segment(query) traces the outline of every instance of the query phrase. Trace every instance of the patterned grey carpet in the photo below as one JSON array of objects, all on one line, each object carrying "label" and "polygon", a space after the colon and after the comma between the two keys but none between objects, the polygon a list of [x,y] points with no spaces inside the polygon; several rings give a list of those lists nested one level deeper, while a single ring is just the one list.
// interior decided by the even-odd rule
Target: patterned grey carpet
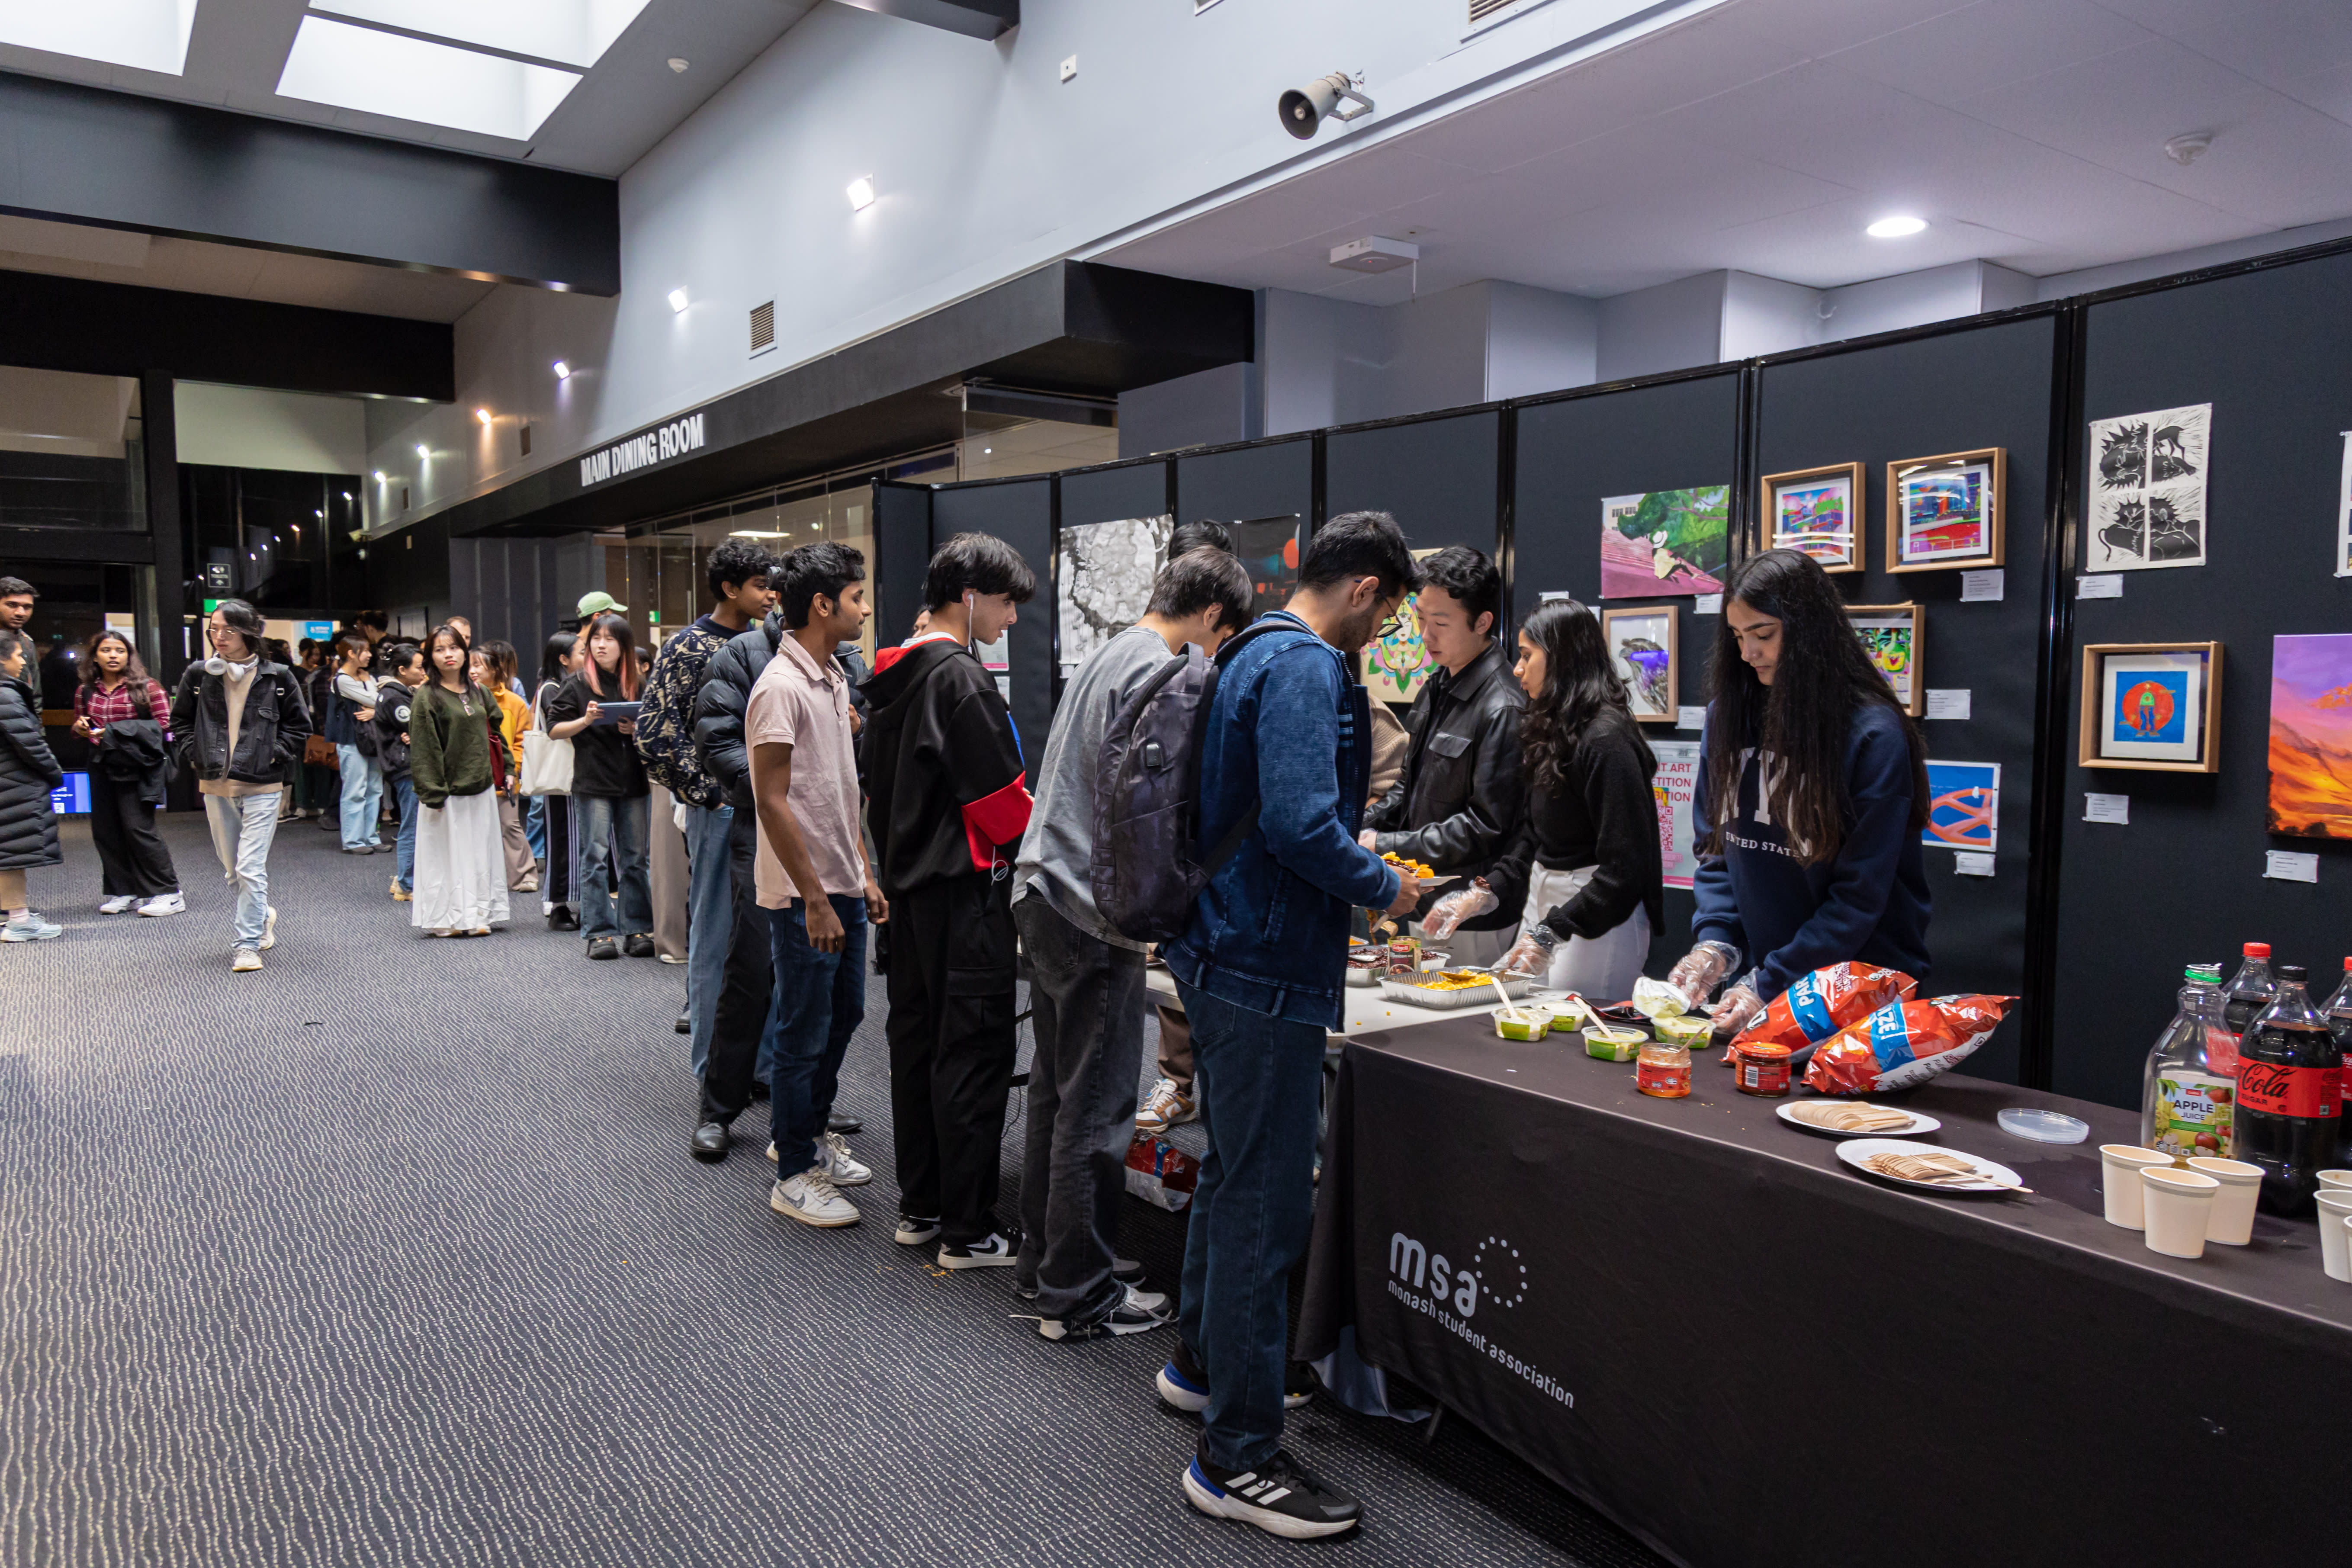
[{"label": "patterned grey carpet", "polygon": [[[191,910],[167,921],[96,915],[97,867],[82,824],[68,826],[66,867],[33,876],[33,900],[68,928],[56,942],[0,950],[0,1563],[14,1565],[614,1565],[1279,1563],[1307,1549],[1363,1564],[1651,1564],[1656,1558],[1457,1422],[1424,1449],[1418,1430],[1315,1405],[1292,1419],[1293,1447],[1369,1503],[1359,1538],[1305,1549],[1192,1514],[1176,1484],[1194,1432],[1152,1396],[1165,1335],[1063,1346],[1037,1339],[1003,1270],[945,1277],[889,1240],[888,1109],[879,996],[851,1052],[843,1093],[878,1172],[863,1226],[820,1234],[770,1214],[756,1141],[715,1168],[684,1157],[694,1089],[675,1032],[684,972],[646,960],[593,964],[534,915],[486,942],[430,942],[385,897],[390,858],[341,857],[333,835],[287,824],[272,860],[280,942],[261,974],[229,973],[227,899],[199,817],[165,819]],[[1171,1289],[1181,1222],[1131,1203],[1125,1243]]]}]

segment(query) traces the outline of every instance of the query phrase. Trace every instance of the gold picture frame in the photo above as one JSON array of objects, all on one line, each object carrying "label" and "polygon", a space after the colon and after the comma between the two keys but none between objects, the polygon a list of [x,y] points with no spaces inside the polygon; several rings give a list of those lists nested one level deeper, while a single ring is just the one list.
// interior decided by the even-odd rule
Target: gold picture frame
[{"label": "gold picture frame", "polygon": [[[1767,547],[1793,549],[1811,556],[1830,574],[1864,572],[1866,495],[1864,464],[1857,461],[1767,475],[1761,480],[1761,516],[1766,521]],[[1842,495],[1843,502],[1843,555],[1822,545],[1836,539],[1836,531],[1821,527],[1816,520],[1821,499]],[[1785,515],[1783,495],[1807,509],[1803,514]],[[1801,491],[1818,494],[1800,500]]]},{"label": "gold picture frame", "polygon": [[1925,714],[1924,656],[1924,606],[1915,601],[1891,605],[1846,606],[1846,615],[1874,667],[1885,678],[1906,712],[1916,719]]},{"label": "gold picture frame", "polygon": [[2218,641],[2087,645],[2084,649],[2078,729],[2078,763],[2081,767],[2209,773],[2219,772],[2218,742],[2223,645]]},{"label": "gold picture frame", "polygon": [[2004,560],[2006,450],[1996,447],[1887,463],[1885,499],[1886,571],[1893,573],[1999,567]]}]

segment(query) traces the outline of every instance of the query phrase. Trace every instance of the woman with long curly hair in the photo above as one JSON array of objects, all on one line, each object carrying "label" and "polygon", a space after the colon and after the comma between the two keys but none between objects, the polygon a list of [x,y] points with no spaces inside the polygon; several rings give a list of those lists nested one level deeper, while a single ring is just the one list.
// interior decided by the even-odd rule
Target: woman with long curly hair
[{"label": "woman with long curly hair", "polygon": [[1920,840],[1929,798],[1923,739],[1854,636],[1843,604],[1816,561],[1785,548],[1752,556],[1731,574],[1713,652],[1708,713],[1694,810],[1696,847],[1695,945],[1669,978],[1695,999],[1728,976],[1734,981],[1714,1014],[1717,1037],[1736,1033],[1795,981],[1824,965],[1850,960],[1894,967],[1925,984],[1929,963],[1927,933],[1931,909]]}]

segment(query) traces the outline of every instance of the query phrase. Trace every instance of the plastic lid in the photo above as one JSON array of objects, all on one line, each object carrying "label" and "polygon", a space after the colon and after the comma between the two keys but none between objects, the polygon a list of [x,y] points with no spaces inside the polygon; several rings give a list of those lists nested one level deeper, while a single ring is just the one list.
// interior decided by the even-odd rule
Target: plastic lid
[{"label": "plastic lid", "polygon": [[[2218,983],[2221,977],[2221,965],[2218,963],[2198,963],[2186,966],[2183,972],[2183,979],[2194,982]],[[2352,969],[2352,958],[2347,958],[2347,969]]]},{"label": "plastic lid", "polygon": [[2242,952],[2246,957],[2267,959],[2271,954],[2271,946],[2265,942],[2248,942],[2243,945]]},{"label": "plastic lid", "polygon": [[2307,970],[2301,965],[2283,964],[2276,969],[2276,976],[2280,981],[2290,983],[2302,983],[2307,979]]},{"label": "plastic lid", "polygon": [[2048,1143],[2076,1143],[2084,1141],[2089,1131],[2088,1123],[2071,1116],[2045,1110],[2013,1107],[1999,1111],[1996,1121],[2004,1131],[2025,1140]]},{"label": "plastic lid", "polygon": [[1751,1042],[1738,1045],[1736,1048],[1740,1055],[1764,1059],[1788,1057],[1793,1055],[1793,1047],[1782,1044],[1765,1042]]}]

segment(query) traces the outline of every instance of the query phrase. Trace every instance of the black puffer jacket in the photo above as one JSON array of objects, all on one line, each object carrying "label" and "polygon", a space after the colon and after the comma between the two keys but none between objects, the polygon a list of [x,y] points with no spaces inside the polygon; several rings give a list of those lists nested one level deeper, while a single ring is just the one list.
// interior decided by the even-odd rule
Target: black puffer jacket
[{"label": "black puffer jacket", "polygon": [[416,691],[395,675],[387,675],[380,680],[373,721],[378,762],[387,784],[411,778],[411,746],[409,727]]},{"label": "black puffer jacket", "polygon": [[772,611],[762,624],[736,636],[711,656],[705,667],[694,708],[694,743],[704,770],[726,790],[730,804],[740,810],[753,809],[746,732],[746,714],[751,690],[780,646],[784,631],[780,614]]},{"label": "black puffer jacket", "polygon": [[0,869],[23,869],[61,863],[62,856],[49,793],[62,782],[63,773],[45,739],[30,686],[21,679],[0,676]]},{"label": "black puffer jacket", "polygon": [[176,763],[200,779],[276,784],[283,781],[287,765],[300,762],[312,726],[299,676],[285,665],[264,658],[252,677],[240,720],[236,756],[228,756],[228,730],[225,678],[209,674],[204,663],[192,663],[184,673],[173,696],[171,713]]}]

